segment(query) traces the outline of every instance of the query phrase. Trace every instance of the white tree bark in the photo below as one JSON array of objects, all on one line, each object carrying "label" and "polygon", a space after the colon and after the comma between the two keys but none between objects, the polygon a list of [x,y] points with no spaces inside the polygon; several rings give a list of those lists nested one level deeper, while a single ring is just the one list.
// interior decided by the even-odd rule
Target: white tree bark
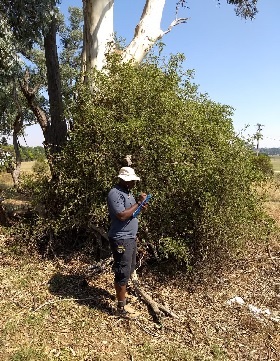
[{"label": "white tree bark", "polygon": [[162,15],[165,3],[165,0],[146,0],[146,2],[139,22],[135,29],[134,38],[128,46],[123,53],[123,61],[128,61],[132,60],[138,63],[142,61],[146,54],[152,47],[155,43],[158,40],[165,34],[161,29],[161,23]]},{"label": "white tree bark", "polygon": [[[84,18],[84,45],[82,57],[83,63],[83,71],[89,71],[95,67],[100,71],[106,63],[106,54],[110,51],[114,50],[113,10],[114,0],[83,0]],[[187,18],[177,18],[177,12],[175,15],[175,19],[166,31],[161,30],[161,24],[162,16],[166,0],[146,0],[140,20],[135,29],[134,37],[126,49],[121,51],[121,55],[124,62],[131,61],[138,63],[142,61],[153,45],[174,27],[179,24],[187,21]]]},{"label": "white tree bark", "polygon": [[84,45],[82,57],[83,63],[83,71],[89,71],[93,68],[102,69],[106,62],[106,54],[109,50],[109,46],[113,43],[114,30],[113,29],[113,10],[114,0],[83,0],[84,22]]}]

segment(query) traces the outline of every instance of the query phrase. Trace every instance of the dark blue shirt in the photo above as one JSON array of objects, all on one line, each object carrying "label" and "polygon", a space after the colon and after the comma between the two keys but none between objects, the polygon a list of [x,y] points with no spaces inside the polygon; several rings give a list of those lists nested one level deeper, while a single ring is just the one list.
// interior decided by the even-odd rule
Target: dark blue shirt
[{"label": "dark blue shirt", "polygon": [[109,233],[109,237],[117,240],[120,239],[128,239],[135,238],[138,230],[138,219],[131,217],[124,221],[119,220],[116,215],[120,213],[129,208],[136,203],[134,196],[127,190],[126,190],[119,185],[115,185],[110,191],[108,195],[107,200],[108,207],[111,223]]}]

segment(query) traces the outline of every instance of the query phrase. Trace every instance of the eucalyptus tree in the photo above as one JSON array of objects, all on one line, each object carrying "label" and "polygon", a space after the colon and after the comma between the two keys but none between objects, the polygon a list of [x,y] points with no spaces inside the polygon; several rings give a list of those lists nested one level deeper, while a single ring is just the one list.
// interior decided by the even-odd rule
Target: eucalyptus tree
[{"label": "eucalyptus tree", "polygon": [[15,154],[15,162],[10,155],[9,158],[9,170],[11,173],[15,186],[18,185],[21,163],[20,151],[18,141],[18,135],[22,132],[24,120],[24,113],[22,105],[22,99],[19,99],[20,94],[19,94],[16,81],[16,77],[19,76],[21,68],[19,57],[16,51],[17,45],[12,32],[9,28],[6,16],[2,13],[0,13],[0,131],[3,136],[12,136]]},{"label": "eucalyptus tree", "polygon": [[53,154],[60,151],[66,141],[67,129],[66,123],[63,117],[63,109],[60,74],[56,40],[59,17],[56,6],[57,0],[44,0],[38,1],[30,0],[23,2],[20,0],[15,0],[12,2],[8,0],[0,0],[0,14],[6,18],[8,28],[12,34],[14,40],[17,44],[16,51],[28,58],[32,48],[37,46],[42,43],[43,45],[46,68],[49,106],[49,115],[41,108],[36,99],[36,94],[39,88],[38,84],[31,85],[27,76],[25,76],[25,81],[21,82],[21,89],[27,101],[30,108],[34,113],[42,129],[45,140],[45,148],[49,153],[51,158]]},{"label": "eucalyptus tree", "polygon": [[[14,81],[15,75],[19,73],[19,61],[18,56],[16,50],[16,45],[14,37],[12,32],[9,28],[7,19],[5,15],[0,12],[0,121],[0,130],[3,135],[10,135],[12,131],[12,126],[14,119],[14,115],[11,115],[15,109],[13,100],[14,86]],[[12,112],[9,111],[11,106],[13,106]]]},{"label": "eucalyptus tree", "polygon": [[[61,69],[59,65],[59,57],[57,47],[57,32],[60,19],[56,5],[60,0],[28,0],[24,2],[20,0],[0,0],[0,27],[7,30],[1,32],[0,49],[0,67],[3,61],[7,63],[4,69],[11,69],[16,62],[16,53],[20,53],[28,58],[30,50],[39,44],[43,46],[47,78],[47,86],[49,106],[47,114],[40,106],[36,98],[38,90],[38,85],[30,85],[27,75],[21,85],[21,89],[25,96],[30,108],[34,113],[42,129],[45,140],[44,144],[52,159],[51,155],[61,150],[67,139],[67,122],[63,115],[63,100],[61,82]],[[110,51],[118,51],[124,61],[133,61],[139,64],[154,44],[177,25],[186,22],[187,18],[179,18],[179,8],[188,6],[186,0],[174,0],[174,19],[168,28],[164,30],[161,29],[161,21],[165,5],[165,0],[146,0],[138,24],[136,24],[133,39],[124,49],[118,49],[115,41],[113,24],[114,16],[114,0],[83,0],[83,6],[84,28],[82,58],[83,69],[86,73],[93,68],[102,69],[106,62],[106,54]],[[234,5],[237,15],[246,18],[253,18],[257,11],[256,5],[258,0],[226,0],[228,4]],[[16,52],[8,50],[16,44]],[[79,32],[77,22],[75,31]],[[77,46],[74,41],[72,45]],[[6,44],[6,48],[1,45]]]},{"label": "eucalyptus tree", "polygon": [[69,7],[68,10],[69,15],[68,22],[64,21],[61,24],[59,28],[59,32],[61,47],[61,51],[59,55],[62,86],[62,92],[64,107],[64,113],[70,128],[72,127],[71,105],[76,98],[75,95],[75,88],[77,81],[79,81],[81,77],[81,57],[83,42],[83,12],[81,8],[73,7]]},{"label": "eucalyptus tree", "polygon": [[[106,53],[116,50],[116,45],[114,39],[114,30],[113,26],[114,14],[114,0],[83,0],[84,18],[84,38],[83,55],[84,70],[89,71],[93,68],[102,69],[106,62]],[[133,61],[139,64],[155,43],[172,30],[175,25],[187,22],[187,17],[179,18],[179,11],[180,7],[187,7],[189,1],[185,0],[180,0],[174,1],[174,19],[167,29],[161,29],[161,22],[166,1],[164,0],[146,0],[139,21],[136,25],[134,35],[130,43],[122,50],[117,49],[121,54],[123,61]],[[258,0],[226,0],[228,4],[234,5],[237,16],[245,18],[254,18],[257,12],[257,4]],[[220,0],[216,1],[220,4]]]},{"label": "eucalyptus tree", "polygon": [[16,70],[17,66],[17,60],[16,47],[14,41],[13,33],[11,31],[8,26],[8,22],[6,16],[0,11],[0,81],[0,87],[3,83],[4,79],[8,79]]}]

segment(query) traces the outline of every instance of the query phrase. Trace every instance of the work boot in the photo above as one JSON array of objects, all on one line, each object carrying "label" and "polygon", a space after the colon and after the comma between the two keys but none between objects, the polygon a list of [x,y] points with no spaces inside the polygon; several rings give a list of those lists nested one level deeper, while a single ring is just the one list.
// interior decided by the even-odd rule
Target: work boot
[{"label": "work boot", "polygon": [[132,307],[128,304],[127,304],[123,306],[118,306],[117,309],[117,314],[121,317],[134,319],[138,317],[141,314]]}]

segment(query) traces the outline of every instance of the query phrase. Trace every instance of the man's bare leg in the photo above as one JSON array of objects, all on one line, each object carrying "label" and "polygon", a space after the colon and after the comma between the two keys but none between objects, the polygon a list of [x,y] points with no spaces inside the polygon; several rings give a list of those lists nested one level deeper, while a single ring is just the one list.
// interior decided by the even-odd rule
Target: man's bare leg
[{"label": "man's bare leg", "polygon": [[115,282],[115,284],[116,296],[119,304],[123,303],[123,305],[125,305],[126,295],[126,285],[124,285],[122,286]]},{"label": "man's bare leg", "polygon": [[138,316],[140,314],[136,310],[129,305],[126,304],[126,289],[127,289],[126,285],[121,286],[117,283],[115,283],[116,297],[117,297],[118,305],[117,304],[118,311],[122,314],[120,315],[127,317],[129,314],[129,317],[133,317],[134,318]]}]

